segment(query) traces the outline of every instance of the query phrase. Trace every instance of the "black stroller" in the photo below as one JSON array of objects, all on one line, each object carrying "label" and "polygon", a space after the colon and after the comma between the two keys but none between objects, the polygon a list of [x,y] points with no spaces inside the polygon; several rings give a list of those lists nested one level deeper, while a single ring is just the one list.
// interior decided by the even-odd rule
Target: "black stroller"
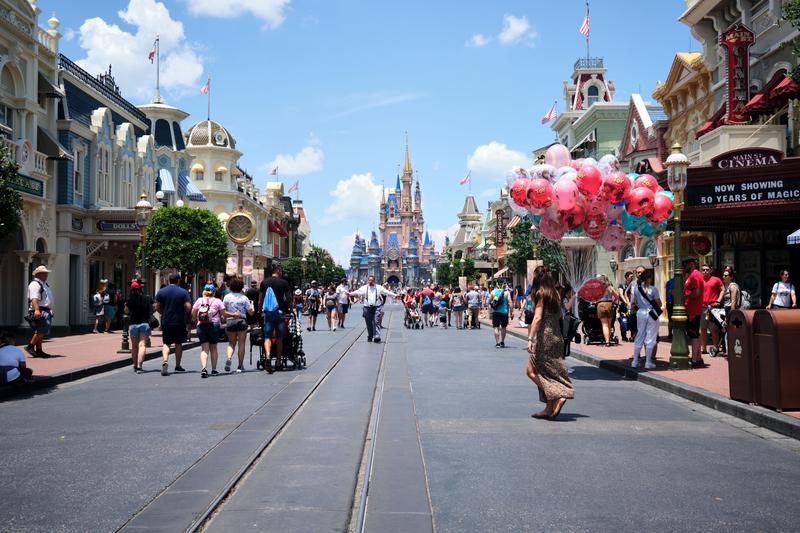
[{"label": "black stroller", "polygon": [[[593,302],[580,298],[578,302],[578,307],[579,317],[582,323],[582,331],[586,345],[590,345],[594,344],[601,345],[605,344],[605,340],[602,329],[602,324],[597,313],[597,302]],[[619,343],[619,338],[615,335],[614,322],[612,319],[611,327],[611,343],[615,345]],[[612,311],[612,317],[616,317],[616,303]]]},{"label": "black stroller", "polygon": [[288,369],[287,363],[292,362],[291,369],[298,370],[306,367],[306,358],[304,353],[300,326],[294,313],[289,313],[284,318],[283,354],[277,354],[276,344],[272,344],[272,352],[267,360],[264,348],[264,342],[263,321],[257,328],[252,330],[250,334],[250,361],[252,365],[253,348],[257,346],[259,356],[256,367],[260,370],[271,370],[273,365],[272,360],[276,360],[276,368]]},{"label": "black stroller", "polygon": [[719,334],[719,343],[715,346],[709,346],[708,351],[711,357],[716,357],[727,353],[726,336],[727,338],[727,322],[726,311],[722,308],[711,308],[709,311],[709,320],[718,328]]}]

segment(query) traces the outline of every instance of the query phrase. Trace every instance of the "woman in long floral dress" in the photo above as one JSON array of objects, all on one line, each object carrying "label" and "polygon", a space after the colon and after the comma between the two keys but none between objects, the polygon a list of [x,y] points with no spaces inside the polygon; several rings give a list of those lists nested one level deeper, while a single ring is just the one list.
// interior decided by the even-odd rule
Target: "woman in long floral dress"
[{"label": "woman in long floral dress", "polygon": [[528,331],[528,351],[530,355],[527,368],[527,375],[538,387],[540,400],[546,404],[545,409],[531,415],[532,417],[553,420],[558,416],[567,400],[574,398],[574,390],[564,358],[564,341],[562,336],[560,323],[561,315],[561,301],[552,276],[547,270],[543,269],[534,275],[532,291],[534,295],[534,317]]}]

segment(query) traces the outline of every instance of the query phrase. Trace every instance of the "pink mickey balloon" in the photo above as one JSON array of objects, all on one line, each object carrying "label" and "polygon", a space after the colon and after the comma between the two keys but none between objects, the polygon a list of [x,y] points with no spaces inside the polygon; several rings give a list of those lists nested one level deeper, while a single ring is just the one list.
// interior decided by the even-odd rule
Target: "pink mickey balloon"
[{"label": "pink mickey balloon", "polygon": [[579,158],[570,162],[570,166],[575,170],[578,171],[585,164],[585,160],[583,158]]},{"label": "pink mickey balloon", "polygon": [[582,226],[587,235],[593,239],[598,240],[606,230],[608,223],[605,215],[600,215],[598,216],[591,216],[586,218],[583,223]]},{"label": "pink mickey balloon", "polygon": [[587,215],[591,216],[605,213],[607,209],[608,202],[603,195],[597,195],[590,198],[584,198],[584,204]]},{"label": "pink mickey balloon", "polygon": [[639,187],[633,189],[630,193],[627,200],[626,207],[629,214],[636,217],[646,216],[652,212],[654,208],[655,193],[647,187]]},{"label": "pink mickey balloon", "polygon": [[536,208],[547,208],[552,202],[553,192],[553,188],[551,184],[548,180],[542,178],[538,178],[528,182],[527,189],[527,201],[529,206]]},{"label": "pink mickey balloon", "polygon": [[551,165],[557,168],[569,165],[571,161],[571,155],[568,148],[562,144],[557,143],[551,146],[546,150],[545,159],[546,164]]},{"label": "pink mickey balloon", "polygon": [[563,212],[567,212],[574,208],[576,204],[578,196],[578,190],[575,182],[569,179],[563,178],[554,183],[553,191],[557,206],[559,211]]},{"label": "pink mickey balloon", "polygon": [[622,216],[625,209],[624,203],[620,202],[616,203],[607,203],[605,214],[609,221],[620,220]]},{"label": "pink mickey balloon", "polygon": [[654,223],[658,223],[666,221],[673,209],[673,203],[669,196],[663,193],[655,194],[653,211],[648,216],[648,220]]},{"label": "pink mickey balloon", "polygon": [[648,174],[642,174],[637,177],[634,181],[633,188],[645,187],[649,189],[654,193],[656,193],[659,186],[656,178]]},{"label": "pink mickey balloon", "polygon": [[527,191],[529,180],[525,179],[516,179],[512,184],[510,188],[510,196],[516,204],[522,207],[527,207],[530,205],[528,201]]},{"label": "pink mickey balloon", "polygon": [[583,207],[577,202],[571,211],[561,213],[561,218],[568,229],[573,230],[581,226],[586,217],[586,213]]},{"label": "pink mickey balloon", "polygon": [[593,165],[584,165],[577,171],[576,184],[580,193],[587,197],[592,197],[596,195],[600,189],[602,184],[602,175],[599,169]]},{"label": "pink mickey balloon", "polygon": [[627,198],[631,187],[630,181],[624,173],[618,172],[612,172],[606,176],[602,184],[602,193],[610,203],[617,203],[623,201]]},{"label": "pink mickey balloon", "polygon": [[620,250],[625,241],[625,235],[626,233],[622,225],[614,223],[609,225],[601,237],[600,242],[606,251],[615,251]]},{"label": "pink mickey balloon", "polygon": [[566,230],[564,223],[560,221],[555,221],[547,217],[542,217],[539,224],[539,231],[548,239],[554,241],[560,241]]}]

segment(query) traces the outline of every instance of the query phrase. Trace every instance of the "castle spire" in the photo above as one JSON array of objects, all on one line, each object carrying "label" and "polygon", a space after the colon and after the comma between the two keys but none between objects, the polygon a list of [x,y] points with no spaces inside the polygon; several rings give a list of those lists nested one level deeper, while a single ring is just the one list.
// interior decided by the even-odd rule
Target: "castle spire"
[{"label": "castle spire", "polygon": [[406,131],[405,153],[405,157],[403,173],[405,177],[405,175],[412,176],[412,168],[410,160],[408,144],[408,135]]}]

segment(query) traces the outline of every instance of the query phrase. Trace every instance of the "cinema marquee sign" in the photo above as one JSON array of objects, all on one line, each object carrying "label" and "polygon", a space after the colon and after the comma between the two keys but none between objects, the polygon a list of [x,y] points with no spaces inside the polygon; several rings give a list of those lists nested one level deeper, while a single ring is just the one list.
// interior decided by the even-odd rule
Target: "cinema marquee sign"
[{"label": "cinema marquee sign", "polygon": [[710,161],[713,168],[725,170],[743,168],[761,167],[779,164],[783,159],[783,153],[777,150],[762,148],[752,148],[730,152],[720,155]]}]

